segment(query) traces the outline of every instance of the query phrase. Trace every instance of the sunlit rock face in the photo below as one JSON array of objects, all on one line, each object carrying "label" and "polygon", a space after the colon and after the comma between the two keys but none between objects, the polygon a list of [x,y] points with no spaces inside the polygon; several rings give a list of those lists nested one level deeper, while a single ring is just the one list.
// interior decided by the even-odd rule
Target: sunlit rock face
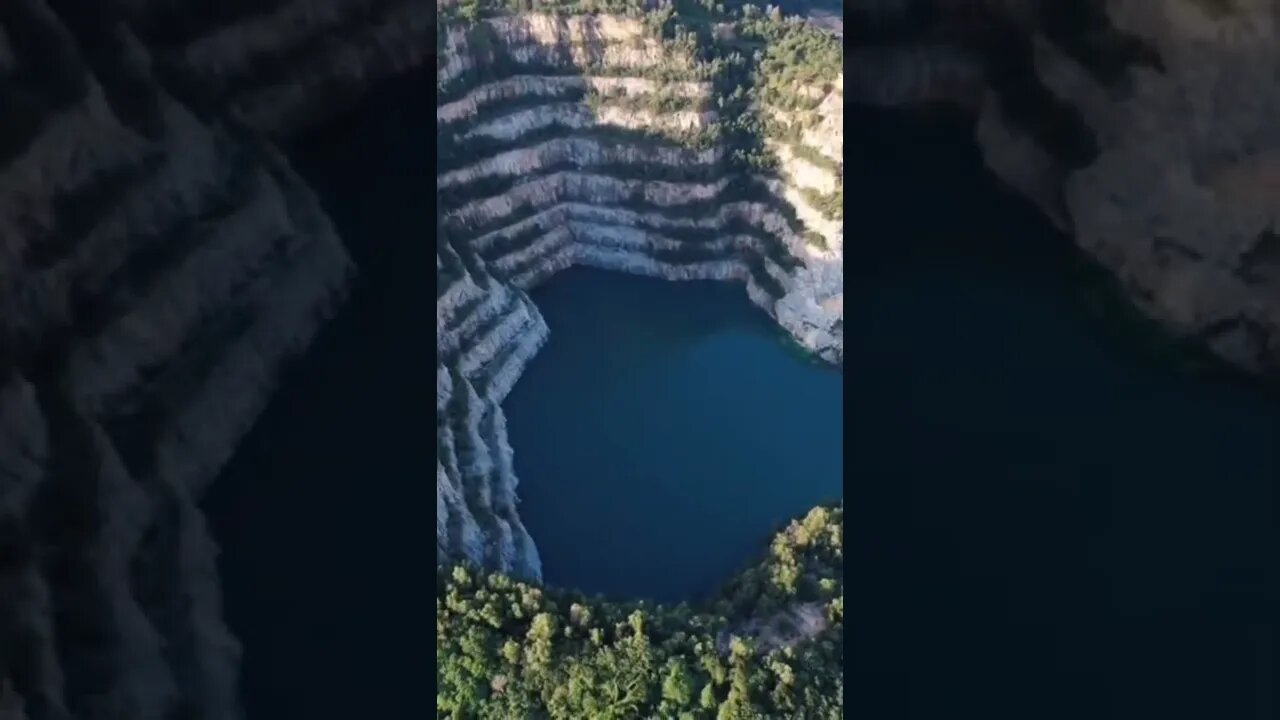
[{"label": "sunlit rock face", "polygon": [[1280,124],[1275,121],[1280,100],[1280,7],[1271,0],[1094,0],[1090,2],[970,3],[966,8],[949,0],[924,0],[908,3],[865,2],[850,10],[871,41],[853,51],[854,102],[893,105],[943,101],[969,108],[977,118],[976,135],[991,170],[1034,202],[1079,245],[1114,274],[1135,304],[1179,335],[1196,339],[1229,363],[1246,370],[1280,377]]},{"label": "sunlit rock face", "polygon": [[[763,141],[777,168],[766,173],[736,171],[725,159],[732,150],[716,132],[720,119],[713,70],[686,46],[663,38],[644,18],[608,15],[554,16],[531,13],[448,27],[437,66],[440,163],[437,176],[441,214],[438,246],[437,365],[437,531],[439,562],[465,559],[523,577],[540,577],[537,547],[521,523],[501,401],[547,337],[547,327],[525,291],[564,269],[577,264],[674,280],[716,279],[742,283],[750,300],[777,320],[802,346],[830,362],[840,363],[843,351],[843,224],[811,200],[843,193],[843,74],[824,87],[805,88],[813,103],[799,111],[759,105],[751,110],[790,130],[787,141]],[[671,137],[678,132],[705,132],[711,140],[692,147]]]},{"label": "sunlit rock face", "polygon": [[312,192],[270,141],[357,98],[369,83],[421,63],[430,50],[429,9],[412,2],[296,2],[8,0],[0,5],[0,558],[0,706],[20,716],[133,720],[239,717],[235,686],[240,650],[223,625],[213,543],[196,503],[265,405],[282,361],[304,349],[343,294],[354,266]]}]

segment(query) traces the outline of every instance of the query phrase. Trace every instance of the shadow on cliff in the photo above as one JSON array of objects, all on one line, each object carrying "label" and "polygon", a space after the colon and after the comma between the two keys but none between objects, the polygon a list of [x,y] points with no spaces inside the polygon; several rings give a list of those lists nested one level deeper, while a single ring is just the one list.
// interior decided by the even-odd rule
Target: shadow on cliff
[{"label": "shadow on cliff", "polygon": [[430,155],[433,126],[431,78],[424,72],[381,88],[354,113],[298,141],[287,154],[311,183],[360,269],[349,300],[321,332],[311,350],[284,371],[278,392],[204,502],[222,552],[220,561],[228,623],[244,645],[243,692],[249,720],[302,717],[403,717],[427,714],[432,700],[418,690],[433,629],[427,625],[428,587],[415,578],[434,540],[425,518],[434,502],[428,481],[432,473],[432,453],[424,452],[430,428],[426,411],[434,382],[430,256],[434,217],[434,177]]}]

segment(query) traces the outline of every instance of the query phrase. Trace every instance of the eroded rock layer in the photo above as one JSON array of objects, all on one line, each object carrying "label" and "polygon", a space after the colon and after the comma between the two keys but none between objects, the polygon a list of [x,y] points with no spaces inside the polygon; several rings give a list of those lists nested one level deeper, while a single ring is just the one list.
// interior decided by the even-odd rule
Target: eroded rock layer
[{"label": "eroded rock layer", "polygon": [[196,503],[265,404],[282,361],[304,348],[341,296],[354,267],[312,192],[265,136],[286,134],[337,88],[352,98],[370,82],[420,63],[431,52],[430,10],[412,2],[294,2],[8,0],[0,5],[0,660],[1,706],[35,719],[147,720],[239,717],[236,689],[240,646],[223,625],[213,543]]},{"label": "eroded rock layer", "polygon": [[970,108],[977,120],[977,139],[992,170],[1035,203],[1117,278],[1132,302],[1179,335],[1196,340],[1236,367],[1280,378],[1280,121],[1280,4],[1274,0],[1040,0],[1033,2],[922,0],[891,2],[855,2],[850,26],[856,45],[851,58],[853,101],[885,106],[945,101]]},{"label": "eroded rock layer", "polygon": [[536,546],[521,524],[501,402],[549,331],[525,291],[575,264],[678,280],[717,279],[742,283],[750,300],[772,316],[803,346],[828,361],[841,362],[843,345],[842,215],[837,198],[842,197],[843,80],[836,62],[828,82],[802,86],[799,104],[774,104],[765,92],[741,108],[771,129],[748,137],[772,163],[770,169],[753,169],[739,160],[745,145],[723,116],[730,87],[713,43],[663,31],[664,18],[650,14],[512,15],[446,25],[437,69],[440,225],[438,242],[437,527],[439,561],[463,558],[528,579],[541,575]]}]

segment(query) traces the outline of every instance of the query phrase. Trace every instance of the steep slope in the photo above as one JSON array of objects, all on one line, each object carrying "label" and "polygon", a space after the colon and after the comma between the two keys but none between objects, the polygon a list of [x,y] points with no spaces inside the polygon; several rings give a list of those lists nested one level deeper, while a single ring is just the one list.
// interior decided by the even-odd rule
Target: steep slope
[{"label": "steep slope", "polygon": [[0,649],[0,677],[31,718],[237,718],[236,684],[239,648],[222,623],[213,544],[196,503],[265,404],[281,362],[304,347],[342,294],[354,267],[312,192],[260,130],[283,136],[338,82],[353,99],[367,83],[425,59],[430,11],[413,2],[79,2],[72,0],[14,0],[0,4],[0,374]]},{"label": "steep slope", "polygon": [[1272,0],[1116,0],[960,3],[953,0],[920,0],[916,2],[863,2],[854,7],[853,93],[856,101],[874,104],[954,103],[970,109],[977,121],[976,135],[992,170],[1032,200],[1116,277],[1129,299],[1175,333],[1201,343],[1229,363],[1249,371],[1280,377],[1280,187],[1277,183],[1280,127],[1274,120],[1280,98],[1280,5]]},{"label": "steep slope", "polygon": [[1053,93],[1078,109],[1099,138],[1100,154],[1092,164],[1068,175],[1063,192],[1079,243],[1114,272],[1142,307],[1180,332],[1201,340],[1222,358],[1249,370],[1280,374],[1280,122],[1280,3],[1242,0],[1234,3],[1168,2],[1158,7],[1126,1],[1108,4],[1108,14],[1119,29],[1141,39],[1159,54],[1161,68],[1134,67],[1127,76],[1132,92],[1117,96],[1072,60],[1036,41],[1036,69]]},{"label": "steep slope", "polygon": [[[464,558],[519,577],[538,578],[540,571],[535,545],[520,523],[501,402],[548,332],[525,291],[574,263],[671,279],[717,279],[743,282],[750,300],[777,319],[805,348],[835,363],[842,355],[842,91],[838,62],[826,66],[827,76],[781,76],[792,67],[791,57],[773,54],[808,43],[838,57],[837,41],[797,22],[721,18],[681,27],[670,9],[608,13],[512,14],[493,7],[491,17],[473,21],[445,15],[438,71],[439,201],[437,340],[438,560]],[[787,42],[771,43],[756,70],[738,49],[761,50],[766,32]]]}]

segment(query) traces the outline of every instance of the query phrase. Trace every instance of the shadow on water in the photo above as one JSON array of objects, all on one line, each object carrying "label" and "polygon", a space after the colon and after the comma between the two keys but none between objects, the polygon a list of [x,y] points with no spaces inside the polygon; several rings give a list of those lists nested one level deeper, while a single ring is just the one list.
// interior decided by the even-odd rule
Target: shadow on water
[{"label": "shadow on water", "polygon": [[434,302],[430,276],[434,204],[432,78],[423,75],[398,81],[367,101],[358,113],[300,142],[290,155],[299,171],[311,181],[362,271],[348,302],[319,335],[312,349],[284,372],[279,390],[204,503],[222,552],[220,563],[228,624],[244,645],[243,692],[249,720],[278,720],[288,718],[427,717],[432,699],[421,689],[429,664],[431,591],[426,572],[433,548],[431,421],[434,346],[430,326]]},{"label": "shadow on water", "polygon": [[1136,325],[1096,316],[1081,295],[1082,265],[1069,243],[984,170],[966,123],[943,116],[850,110],[846,166],[854,206],[847,265],[847,466],[853,504],[883,509],[866,513],[855,558],[885,592],[870,594],[860,628],[869,682],[911,718],[962,716],[998,718],[1272,717],[1275,631],[1280,598],[1276,588],[1276,486],[1280,471],[1280,402],[1272,392],[1215,374],[1192,374],[1177,368],[1175,346],[1134,335]]}]

